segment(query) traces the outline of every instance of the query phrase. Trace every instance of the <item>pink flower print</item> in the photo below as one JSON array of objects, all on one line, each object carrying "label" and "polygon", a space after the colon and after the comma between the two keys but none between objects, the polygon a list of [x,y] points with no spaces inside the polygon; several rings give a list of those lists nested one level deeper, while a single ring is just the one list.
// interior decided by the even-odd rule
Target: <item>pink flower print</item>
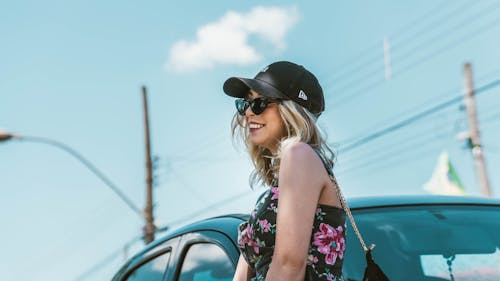
[{"label": "pink flower print", "polygon": [[258,222],[261,228],[264,232],[269,232],[271,228],[271,224],[266,220],[268,219],[263,219],[265,220],[258,220]]},{"label": "pink flower print", "polygon": [[337,229],[325,223],[321,223],[318,232],[314,233],[314,240],[313,245],[317,246],[319,252],[325,255],[325,264],[334,264],[337,258],[343,259],[343,254],[345,250],[345,240],[343,236],[343,230],[342,226],[337,227]]},{"label": "pink flower print", "polygon": [[254,233],[253,228],[251,224],[248,224],[246,228],[241,232],[241,237],[239,241],[239,244],[240,248],[244,248],[245,244],[253,248],[254,251],[257,255],[259,252],[259,248],[257,243],[254,238]]},{"label": "pink flower print", "polygon": [[279,191],[278,187],[273,187],[271,190],[271,191],[273,194],[271,198],[271,200],[278,199],[279,195]]}]

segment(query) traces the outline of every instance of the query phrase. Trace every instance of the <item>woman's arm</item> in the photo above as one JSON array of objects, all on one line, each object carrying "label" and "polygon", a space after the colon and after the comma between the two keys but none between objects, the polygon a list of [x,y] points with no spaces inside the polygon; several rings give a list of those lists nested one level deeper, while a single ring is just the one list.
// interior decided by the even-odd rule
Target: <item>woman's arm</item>
[{"label": "woman's arm", "polygon": [[284,280],[288,281],[297,280],[304,281],[307,253],[310,242],[315,213],[320,195],[325,182],[325,170],[321,161],[309,145],[302,143],[294,143],[284,149],[280,165],[279,178],[279,199],[277,221],[276,241],[271,266],[268,272],[266,280],[271,281]]},{"label": "woman's arm", "polygon": [[248,279],[248,264],[242,255],[240,255],[235,273],[234,278],[233,276],[233,281],[247,281]]}]

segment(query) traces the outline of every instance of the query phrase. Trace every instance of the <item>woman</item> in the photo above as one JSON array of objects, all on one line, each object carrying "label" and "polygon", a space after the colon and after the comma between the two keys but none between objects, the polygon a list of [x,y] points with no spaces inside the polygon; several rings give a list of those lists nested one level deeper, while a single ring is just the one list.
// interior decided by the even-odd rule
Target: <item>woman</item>
[{"label": "woman", "polygon": [[251,177],[252,186],[260,182],[270,187],[259,200],[248,221],[239,226],[239,245],[241,254],[233,280],[287,280],[341,280],[342,263],[345,246],[345,216],[329,174],[333,165],[333,154],[322,137],[315,122],[324,109],[324,99],[321,87],[315,76],[303,67],[292,62],[280,61],[272,64],[260,71],[254,79],[233,77],[226,80],[223,87],[226,94],[236,98],[237,113],[233,119],[233,136],[239,135],[245,143],[255,167]]}]

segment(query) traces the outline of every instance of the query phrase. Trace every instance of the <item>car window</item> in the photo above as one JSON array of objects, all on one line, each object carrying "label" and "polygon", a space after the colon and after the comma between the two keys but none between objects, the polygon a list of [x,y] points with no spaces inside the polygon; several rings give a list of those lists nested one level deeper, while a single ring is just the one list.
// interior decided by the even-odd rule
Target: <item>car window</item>
[{"label": "car window", "polygon": [[132,272],[126,279],[128,281],[161,281],[165,272],[168,261],[170,257],[170,251],[163,254],[154,258],[143,264]]},{"label": "car window", "polygon": [[[416,206],[414,207],[400,207],[384,208],[358,211],[354,215],[360,231],[363,235],[366,242],[376,244],[373,254],[375,260],[392,281],[405,280],[451,280],[451,275],[457,280],[467,281],[480,280],[500,280],[500,234],[500,207],[464,206]],[[351,280],[361,280],[366,264],[364,254],[352,228],[348,228],[347,249],[344,257],[343,268],[344,276]]]},{"label": "car window", "polygon": [[232,280],[235,269],[230,259],[224,251],[217,245],[210,243],[198,243],[190,246],[183,261],[179,278],[178,281],[202,281],[225,280]]}]

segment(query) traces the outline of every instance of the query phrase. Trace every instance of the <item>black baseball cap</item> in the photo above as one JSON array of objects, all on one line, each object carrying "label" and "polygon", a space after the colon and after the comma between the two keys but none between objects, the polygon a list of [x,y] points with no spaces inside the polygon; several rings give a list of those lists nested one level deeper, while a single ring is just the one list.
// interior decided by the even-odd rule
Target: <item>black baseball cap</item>
[{"label": "black baseball cap", "polygon": [[324,110],[324,98],[323,91],[316,77],[301,65],[286,61],[279,61],[271,64],[261,70],[253,79],[237,77],[232,77],[226,80],[223,86],[224,92],[230,96],[240,98],[246,98],[250,89],[266,97],[281,99],[292,100],[305,108],[318,117]]}]

